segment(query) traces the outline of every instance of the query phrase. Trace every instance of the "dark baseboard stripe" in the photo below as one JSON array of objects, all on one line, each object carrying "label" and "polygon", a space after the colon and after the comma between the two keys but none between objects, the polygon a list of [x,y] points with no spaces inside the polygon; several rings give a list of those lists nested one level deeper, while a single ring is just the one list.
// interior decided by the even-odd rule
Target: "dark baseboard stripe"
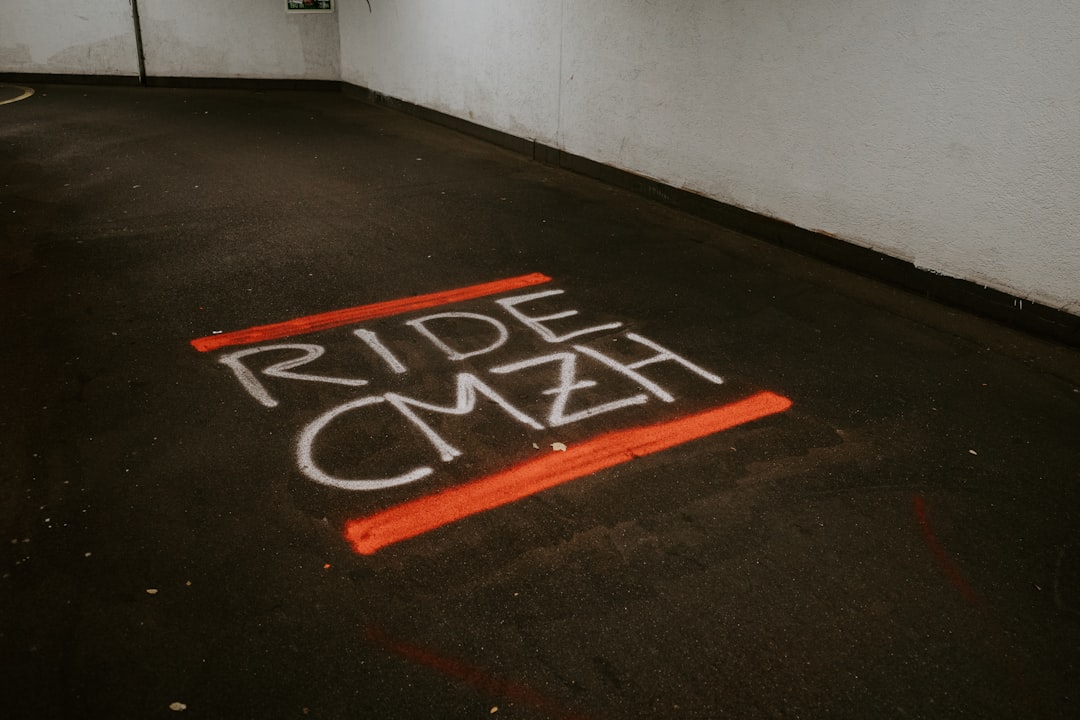
[{"label": "dark baseboard stripe", "polygon": [[479,125],[473,122],[348,83],[342,83],[343,92],[364,100],[408,113],[520,153],[541,162],[562,168],[638,194],[744,234],[815,258],[943,303],[1030,333],[1080,347],[1080,316],[1011,295],[970,281],[953,278],[920,268],[911,263],[820,232],[808,230],[786,222],[719,201],[543,144]]},{"label": "dark baseboard stripe", "polygon": [[94,75],[6,72],[0,72],[0,82],[8,82],[21,85],[36,84],[46,84],[105,85],[132,85],[137,86],[141,83],[138,75]]},{"label": "dark baseboard stripe", "polygon": [[335,92],[340,90],[342,84],[336,80],[245,78],[194,77],[147,76],[145,84],[149,87],[172,88],[242,90],[253,91],[276,91],[285,90]]},{"label": "dark baseboard stripe", "polygon": [[[341,90],[341,83],[336,80],[237,78],[148,76],[143,84],[149,87],[202,89],[330,91],[335,92]],[[0,73],[0,81],[18,84],[139,85],[141,80],[138,76],[110,75],[83,75],[27,73]]]}]

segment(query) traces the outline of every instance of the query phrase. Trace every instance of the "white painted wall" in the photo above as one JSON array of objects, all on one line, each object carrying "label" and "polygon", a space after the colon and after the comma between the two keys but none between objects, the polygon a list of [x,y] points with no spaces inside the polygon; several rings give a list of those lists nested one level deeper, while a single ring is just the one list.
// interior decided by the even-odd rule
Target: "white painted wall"
[{"label": "white painted wall", "polygon": [[284,0],[138,0],[142,31],[147,76],[329,80],[338,80],[340,76],[338,18],[336,13],[306,14],[286,13]]},{"label": "white painted wall", "polygon": [[339,5],[343,80],[519,135],[890,254],[924,267],[1080,314],[1080,12],[1068,0],[768,0],[371,0],[372,13],[363,1],[345,0]]},{"label": "white painted wall", "polygon": [[132,16],[129,0],[3,0],[0,4],[0,72],[138,76],[138,63]]}]

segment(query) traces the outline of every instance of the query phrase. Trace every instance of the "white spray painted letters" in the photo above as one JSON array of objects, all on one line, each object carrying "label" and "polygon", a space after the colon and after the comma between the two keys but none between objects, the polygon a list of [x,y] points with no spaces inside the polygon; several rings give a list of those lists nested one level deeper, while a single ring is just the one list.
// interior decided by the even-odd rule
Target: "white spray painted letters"
[{"label": "white spray painted letters", "polygon": [[[465,417],[481,406],[498,409],[495,415],[531,431],[562,427],[657,400],[669,404],[677,397],[647,375],[648,368],[662,364],[685,371],[687,376],[718,386],[722,378],[638,333],[626,331],[612,338],[611,333],[623,327],[621,322],[590,324],[574,309],[550,312],[551,300],[565,291],[556,289],[493,300],[494,311],[503,311],[509,318],[474,312],[443,311],[400,322],[414,331],[421,344],[453,364],[469,360],[470,372],[455,372],[449,379],[448,390],[437,397],[420,397],[421,393],[400,391],[400,383],[413,376],[403,357],[416,357],[388,347],[374,330],[364,327],[351,329],[352,343],[348,366],[364,377],[342,377],[295,371],[325,356],[324,346],[308,343],[274,343],[226,353],[218,357],[253,400],[270,409],[280,405],[272,390],[282,381],[316,382],[355,388],[367,386],[375,391],[345,401],[319,415],[301,430],[294,451],[300,472],[316,483],[344,490],[379,490],[416,482],[435,473],[429,461],[451,462],[466,452],[432,425],[436,417]],[[323,468],[316,459],[324,431],[338,423],[361,424],[374,413],[396,413],[430,448],[426,457],[384,477],[342,477]],[[475,369],[484,356],[501,350],[523,330],[560,349],[514,360],[491,363],[478,373]],[[542,387],[522,408],[520,394],[508,394],[521,381]],[[360,462],[366,457],[363,433],[355,433],[355,444],[344,448]],[[259,360],[276,359],[281,352],[301,353],[259,368]],[[590,337],[605,344],[605,352],[584,344]],[[627,361],[612,356],[608,347],[637,358]],[[429,373],[421,371],[423,386],[431,396]],[[377,388],[397,376],[397,389]],[[468,326],[468,332],[452,333]],[[344,352],[338,344],[334,353]]]}]

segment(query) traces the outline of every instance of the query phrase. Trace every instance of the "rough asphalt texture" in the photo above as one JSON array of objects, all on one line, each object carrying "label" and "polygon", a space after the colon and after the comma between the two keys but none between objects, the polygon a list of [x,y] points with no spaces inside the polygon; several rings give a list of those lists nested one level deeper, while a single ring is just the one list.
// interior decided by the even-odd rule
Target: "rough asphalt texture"
[{"label": "rough asphalt texture", "polygon": [[[338,94],[38,86],[30,99],[0,106],[0,520],[3,554],[0,587],[0,713],[6,718],[665,718],[768,717],[1069,718],[1080,708],[1080,352],[1015,333],[404,115]],[[348,521],[444,490],[612,432],[672,420],[764,391],[791,399],[791,409],[598,472],[361,556],[344,537]],[[542,286],[274,341],[320,347],[326,354],[291,372],[369,380],[366,386],[267,375],[262,370],[308,351],[286,348],[244,358],[277,406],[267,408],[220,359],[239,347],[200,353],[189,344],[197,337],[529,274],[550,276]],[[319,467],[337,478],[384,477],[424,464],[431,476],[384,491],[348,491],[318,483],[301,469],[296,446],[303,428],[342,403],[368,396],[381,399],[329,422],[315,448]],[[460,372],[475,376],[542,428],[532,427],[482,395],[468,415],[408,406],[461,455],[445,463],[419,425],[384,399],[390,393],[449,408]],[[502,374],[491,370],[555,353],[577,357],[576,377],[597,382],[568,396],[567,414],[642,393],[644,401],[557,426],[549,420],[560,372],[556,359]],[[724,383],[670,360],[638,368],[673,401],[571,347],[581,345],[628,364],[646,348],[628,335],[648,338]],[[546,325],[563,330],[622,325],[551,344],[496,300],[553,289],[564,291],[517,307],[535,317],[578,311]],[[460,354],[495,344],[501,322],[510,337],[492,351],[454,360],[407,321],[449,311],[428,327]],[[368,328],[406,369],[398,373],[352,332]]]}]

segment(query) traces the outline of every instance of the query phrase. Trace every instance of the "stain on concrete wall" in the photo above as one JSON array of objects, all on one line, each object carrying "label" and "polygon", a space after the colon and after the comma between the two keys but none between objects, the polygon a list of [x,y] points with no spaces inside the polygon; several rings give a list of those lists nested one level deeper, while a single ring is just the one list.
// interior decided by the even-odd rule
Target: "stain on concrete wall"
[{"label": "stain on concrete wall", "polygon": [[0,68],[12,69],[22,67],[27,67],[33,64],[33,58],[29,44],[25,43],[14,43],[4,46],[0,46]]},{"label": "stain on concrete wall", "polygon": [[12,72],[133,76],[138,74],[138,61],[129,0],[104,0],[90,4],[76,0],[54,0],[48,4],[26,0],[12,0],[3,4],[0,26],[0,72]]},{"label": "stain on concrete wall", "polygon": [[[67,72],[82,73],[84,68],[98,68],[91,74],[116,75],[131,75],[129,66],[131,58],[137,58],[133,32],[129,31],[100,41],[75,44],[49,57],[47,61],[48,67],[67,68]],[[137,74],[137,64],[134,72]]]}]

